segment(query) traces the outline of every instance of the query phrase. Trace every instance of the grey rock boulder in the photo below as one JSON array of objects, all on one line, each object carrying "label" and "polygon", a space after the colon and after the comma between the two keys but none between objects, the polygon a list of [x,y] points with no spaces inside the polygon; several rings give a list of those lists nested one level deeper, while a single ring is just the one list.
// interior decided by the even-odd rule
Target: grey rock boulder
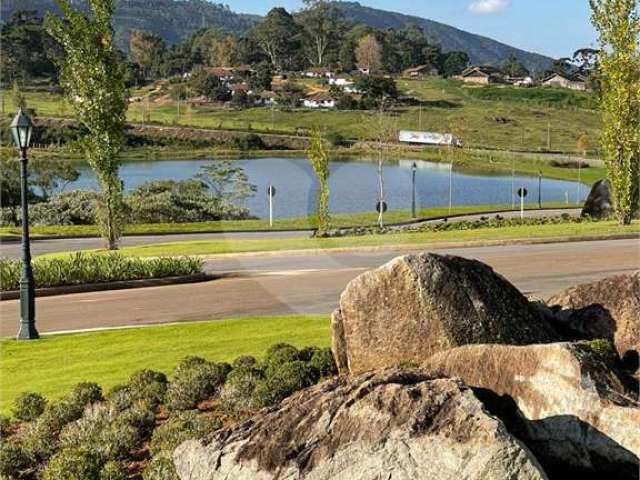
[{"label": "grey rock boulder", "polygon": [[620,357],[628,359],[629,363],[635,362],[636,370],[640,351],[640,270],[629,274],[610,277],[599,281],[572,287],[554,296],[547,301],[548,305],[556,309],[555,320],[559,329],[575,339],[588,339],[603,338],[612,340]]},{"label": "grey rock boulder", "polygon": [[628,389],[610,367],[616,355],[611,346],[606,351],[602,341],[522,346],[488,345],[464,346],[434,355],[423,366],[430,374],[457,377],[472,388],[490,411],[501,418],[512,433],[524,442],[533,452],[551,478],[610,478],[636,480],[640,471],[640,411],[636,389]]},{"label": "grey rock boulder", "polygon": [[350,282],[341,296],[338,309],[332,316],[332,349],[340,372],[353,374],[410,363],[418,364],[436,353],[465,344],[494,343],[521,345],[557,341],[561,339],[547,321],[545,310],[530,302],[514,286],[484,263],[459,257],[428,254],[400,256],[377,269],[366,272]]},{"label": "grey rock boulder", "polygon": [[585,202],[581,215],[583,216],[588,216],[595,219],[603,219],[608,218],[613,215],[613,207],[610,195],[608,181],[603,179],[596,182],[593,186]]},{"label": "grey rock boulder", "polygon": [[470,389],[453,379],[435,379],[415,370],[394,369],[365,375],[355,378],[338,377],[300,392],[282,402],[278,407],[261,411],[249,421],[234,428],[219,431],[207,440],[186,441],[175,450],[173,458],[179,477],[183,480],[300,480],[377,480],[381,479],[406,480],[501,480],[505,479],[534,480],[547,478],[536,459],[523,444],[510,434],[500,420],[488,414]]}]

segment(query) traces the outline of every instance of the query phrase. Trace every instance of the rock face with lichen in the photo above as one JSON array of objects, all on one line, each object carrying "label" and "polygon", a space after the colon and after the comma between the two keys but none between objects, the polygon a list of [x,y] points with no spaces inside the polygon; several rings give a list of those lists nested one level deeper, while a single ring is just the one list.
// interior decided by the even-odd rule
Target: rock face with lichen
[{"label": "rock face with lichen", "polygon": [[568,335],[581,339],[605,338],[613,340],[620,357],[635,357],[636,369],[638,356],[640,349],[640,271],[629,274],[611,277],[593,283],[580,285],[569,289],[549,299],[547,304],[563,309],[555,313],[555,318],[560,328],[567,331]]},{"label": "rock face with lichen", "polygon": [[608,352],[602,348],[602,342],[578,342],[528,346],[476,345],[465,346],[434,355],[423,365],[431,374],[457,377],[474,389],[489,409],[503,420],[509,429],[532,450],[551,478],[564,478],[581,473],[597,478],[637,479],[640,471],[640,409],[635,388],[626,387],[610,368],[616,356],[611,346]]},{"label": "rock face with lichen", "polygon": [[332,348],[340,373],[356,373],[395,366],[407,362],[420,363],[432,355],[461,345],[487,343],[513,344],[517,345],[552,342],[560,338],[546,320],[543,311],[527,300],[514,286],[483,263],[458,257],[429,254],[401,256],[379,268],[365,273],[350,282],[340,299],[339,308],[332,316]]},{"label": "rock face with lichen", "polygon": [[430,377],[419,371],[394,369],[364,375],[356,379],[335,378],[294,395],[275,408],[262,410],[251,420],[235,428],[219,431],[206,441],[190,441],[181,445],[174,453],[174,462],[180,479],[191,480],[295,480],[302,478],[312,480],[363,480],[386,479],[404,480],[427,479],[501,480],[508,479],[534,480],[547,478],[537,461],[525,446],[509,433],[501,421],[487,413],[472,391],[456,380]]}]

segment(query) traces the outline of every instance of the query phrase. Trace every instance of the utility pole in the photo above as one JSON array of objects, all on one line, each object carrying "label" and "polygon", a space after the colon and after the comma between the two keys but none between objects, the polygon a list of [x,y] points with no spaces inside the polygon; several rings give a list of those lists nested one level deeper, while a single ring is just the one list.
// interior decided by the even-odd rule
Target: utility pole
[{"label": "utility pole", "polygon": [[551,127],[550,122],[548,122],[547,135],[547,150],[550,151],[551,149]]},{"label": "utility pole", "polygon": [[419,129],[421,132],[422,128],[422,103],[421,101],[419,108]]}]

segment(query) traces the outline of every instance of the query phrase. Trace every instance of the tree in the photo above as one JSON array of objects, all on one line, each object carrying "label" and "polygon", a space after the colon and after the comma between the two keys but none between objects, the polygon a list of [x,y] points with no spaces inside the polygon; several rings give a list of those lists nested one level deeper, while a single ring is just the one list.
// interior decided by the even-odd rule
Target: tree
[{"label": "tree", "polygon": [[31,185],[40,189],[42,200],[46,201],[54,194],[62,192],[68,184],[74,182],[79,178],[80,174],[73,164],[67,161],[58,159],[37,159],[32,162],[31,173],[29,180]]},{"label": "tree", "polygon": [[248,177],[243,168],[239,167],[230,160],[219,160],[200,167],[200,172],[194,177],[205,185],[214,197],[228,204],[232,204],[237,202],[241,202],[254,195],[258,188],[248,181]]},{"label": "tree", "polygon": [[277,95],[277,104],[287,107],[297,107],[300,103],[304,94],[304,90],[301,86],[294,82],[288,81],[278,90]]},{"label": "tree", "polygon": [[512,54],[508,59],[503,62],[502,66],[502,70],[507,76],[514,77],[524,77],[528,76],[530,72],[521,63],[516,56]]},{"label": "tree", "polygon": [[69,0],[56,0],[65,20],[52,14],[48,15],[45,22],[48,32],[61,43],[66,53],[66,58],[60,67],[62,84],[73,107],[78,121],[88,132],[78,143],[91,167],[95,171],[101,191],[101,199],[98,210],[98,221],[101,233],[109,249],[116,249],[122,231],[123,217],[122,187],[118,174],[120,162],[118,155],[124,143],[124,130],[127,100],[124,82],[124,70],[113,44],[112,20],[114,7],[112,0],[87,0],[92,12],[90,17],[71,7]]},{"label": "tree", "polygon": [[17,110],[21,109],[25,111],[27,110],[26,96],[22,92],[19,85],[17,80],[14,80],[12,87],[12,97],[15,109]]},{"label": "tree", "polygon": [[45,30],[42,19],[35,10],[19,10],[14,12],[8,20],[2,24],[0,35],[2,39],[2,55],[0,55],[0,71],[2,71],[3,83],[9,83],[14,80],[19,79],[26,80],[31,78],[42,77],[56,79],[58,74],[55,62],[62,54],[60,46]]},{"label": "tree", "polygon": [[355,81],[355,86],[362,94],[363,104],[365,108],[377,108],[384,99],[396,99],[398,95],[396,82],[391,78],[372,76],[360,76]]},{"label": "tree", "polygon": [[312,65],[319,67],[324,65],[325,55],[331,43],[335,41],[338,33],[338,29],[337,12],[332,2],[325,0],[302,0],[306,8],[299,14],[299,21],[302,26],[303,36],[303,45],[308,59]]},{"label": "tree", "polygon": [[212,75],[203,68],[199,68],[193,72],[189,81],[189,86],[193,89],[196,94],[204,96],[210,100],[214,100],[217,98],[219,89],[221,85],[220,79],[216,76]]},{"label": "tree", "polygon": [[273,8],[262,21],[258,23],[250,33],[260,48],[269,58],[274,68],[278,70],[285,68],[291,63],[291,59],[299,45],[298,41],[299,29],[292,16],[283,8]]},{"label": "tree", "polygon": [[162,38],[152,33],[143,31],[133,31],[129,41],[129,52],[132,58],[140,67],[145,78],[149,78],[158,73],[160,63],[166,51],[166,46]]},{"label": "tree", "polygon": [[600,103],[603,119],[602,143],[612,198],[616,216],[621,224],[630,224],[639,207],[640,192],[640,51],[638,46],[640,34],[640,23],[637,0],[589,0],[593,11],[592,22],[599,34],[599,41],[601,46],[600,59],[600,72],[601,90]]},{"label": "tree", "polygon": [[265,90],[269,91],[272,87],[273,69],[271,63],[267,61],[259,62],[255,67],[255,71],[254,75],[250,77],[249,81],[249,85],[251,89],[255,92],[259,92]]},{"label": "tree", "polygon": [[319,186],[318,190],[317,205],[318,233],[327,232],[330,228],[330,223],[329,204],[330,194],[328,182],[329,174],[329,157],[320,130],[316,129],[312,133],[311,145],[307,151],[307,156],[316,176]]},{"label": "tree", "polygon": [[442,71],[443,76],[448,77],[452,77],[460,74],[466,69],[469,64],[469,55],[465,52],[457,51],[453,51],[448,53],[444,55]]},{"label": "tree", "polygon": [[369,34],[360,39],[356,48],[355,53],[357,64],[360,69],[365,69],[370,73],[379,72],[382,66],[381,55],[381,46],[373,35]]}]

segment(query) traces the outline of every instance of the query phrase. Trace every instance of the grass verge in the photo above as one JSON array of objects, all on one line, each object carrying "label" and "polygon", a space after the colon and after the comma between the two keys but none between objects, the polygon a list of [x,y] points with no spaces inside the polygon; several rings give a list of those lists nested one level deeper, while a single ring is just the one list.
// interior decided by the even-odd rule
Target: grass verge
[{"label": "grass verge", "polygon": [[171,373],[180,360],[189,355],[200,356],[213,361],[229,361],[241,355],[253,355],[259,359],[272,344],[283,342],[299,347],[310,345],[325,347],[330,345],[330,324],[327,316],[291,316],[283,317],[245,318],[220,321],[159,326],[88,333],[48,336],[36,341],[20,342],[10,339],[0,340],[0,412],[7,414],[15,397],[22,391],[36,391],[52,399],[61,396],[77,383],[83,381],[93,381],[102,385],[105,390],[119,383],[124,383],[131,373],[142,368],[149,368]]},{"label": "grass verge", "polygon": [[[315,228],[316,220],[314,216],[275,220],[271,228],[267,220],[241,220],[186,223],[132,224],[126,225],[124,231],[125,235],[153,235],[232,232],[309,230]],[[43,226],[36,225],[30,227],[30,234],[32,238],[45,237],[91,237],[99,235],[95,225],[65,225]],[[332,215],[332,225],[337,228],[365,226],[377,224],[377,213],[357,213]],[[474,213],[510,210],[511,206],[503,205],[478,205],[454,207],[451,215],[461,215]],[[385,214],[385,223],[396,223],[407,222],[412,219],[409,210],[394,210]],[[417,213],[419,218],[430,218],[446,216],[449,212],[447,207],[421,209]],[[20,227],[0,227],[0,236],[6,239],[20,240],[21,231]],[[543,208],[574,208],[575,204],[567,206],[563,203],[545,203]],[[525,208],[533,210],[538,206]]]},{"label": "grass verge", "polygon": [[205,255],[316,249],[335,249],[346,248],[413,245],[446,243],[451,244],[458,243],[462,244],[483,241],[502,241],[563,238],[570,237],[605,237],[613,235],[640,233],[640,222],[636,222],[629,226],[619,226],[614,220],[604,222],[592,222],[542,225],[529,225],[495,228],[482,228],[471,230],[459,230],[432,232],[406,233],[335,238],[301,238],[258,240],[217,240],[180,242],[148,245],[125,248],[121,250],[122,254],[137,256],[194,255]]}]

